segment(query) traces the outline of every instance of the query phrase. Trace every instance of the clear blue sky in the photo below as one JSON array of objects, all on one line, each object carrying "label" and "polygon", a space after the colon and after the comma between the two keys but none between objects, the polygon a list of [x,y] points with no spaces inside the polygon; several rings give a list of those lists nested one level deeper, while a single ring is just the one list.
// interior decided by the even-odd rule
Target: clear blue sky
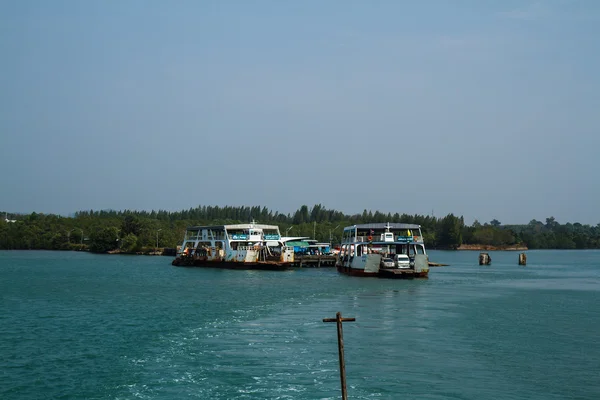
[{"label": "clear blue sky", "polygon": [[539,1],[432,1],[226,1],[66,1],[0,0],[0,210],[67,214],[84,209],[185,209],[199,205],[262,205],[284,213],[317,203],[352,214],[366,209],[414,214],[463,215],[467,222],[498,219],[503,223],[522,223],[553,216],[560,222],[600,223],[600,182],[600,1],[555,0]]}]

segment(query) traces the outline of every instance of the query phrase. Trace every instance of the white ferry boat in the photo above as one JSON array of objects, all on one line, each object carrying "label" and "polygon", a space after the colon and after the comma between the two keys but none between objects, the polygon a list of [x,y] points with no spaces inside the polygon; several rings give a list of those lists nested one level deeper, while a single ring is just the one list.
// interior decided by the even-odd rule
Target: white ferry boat
[{"label": "white ferry boat", "polygon": [[294,252],[292,247],[285,246],[279,231],[279,226],[258,224],[254,222],[247,224],[241,224],[206,226],[196,226],[187,228],[182,244],[172,265],[179,266],[195,266],[234,269],[256,269],[279,270],[291,268],[294,261]]},{"label": "white ferry boat", "polygon": [[354,276],[365,276],[399,278],[428,277],[429,267],[428,257],[426,252],[420,225],[397,223],[392,224],[373,223],[344,227],[341,246],[336,263],[337,270],[342,273]]}]

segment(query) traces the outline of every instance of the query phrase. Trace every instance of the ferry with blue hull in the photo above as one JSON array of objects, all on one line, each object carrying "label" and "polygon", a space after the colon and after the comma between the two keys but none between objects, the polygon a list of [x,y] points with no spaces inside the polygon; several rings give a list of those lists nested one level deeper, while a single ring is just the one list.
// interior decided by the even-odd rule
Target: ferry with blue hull
[{"label": "ferry with blue hull", "polygon": [[190,266],[235,269],[285,270],[291,268],[294,262],[294,254],[293,247],[286,246],[282,239],[278,226],[252,223],[246,224],[238,224],[188,227],[176,258],[171,264],[175,266]]},{"label": "ferry with blue hull", "polygon": [[373,223],[348,226],[344,228],[341,246],[336,263],[337,270],[341,273],[353,276],[393,278],[427,278],[429,271],[429,263],[422,234],[420,225],[400,223]]}]

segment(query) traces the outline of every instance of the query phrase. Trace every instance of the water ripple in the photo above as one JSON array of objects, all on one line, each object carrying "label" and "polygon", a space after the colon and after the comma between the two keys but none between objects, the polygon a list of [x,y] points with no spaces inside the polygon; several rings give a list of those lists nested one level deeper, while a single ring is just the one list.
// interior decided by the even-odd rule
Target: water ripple
[{"label": "water ripple", "polygon": [[0,399],[37,399],[41,397],[71,399],[336,399],[340,397],[336,326],[320,322],[339,311],[357,321],[343,324],[349,395],[354,399],[593,399],[600,398],[600,384],[596,376],[600,366],[600,312],[595,306],[600,300],[600,252],[566,252],[530,252],[526,269],[516,265],[516,253],[492,254],[493,266],[479,267],[474,252],[431,252],[432,259],[452,265],[432,270],[429,280],[395,281],[346,277],[329,268],[298,270],[284,273],[172,268],[166,258],[105,256],[54,252],[0,252]]}]

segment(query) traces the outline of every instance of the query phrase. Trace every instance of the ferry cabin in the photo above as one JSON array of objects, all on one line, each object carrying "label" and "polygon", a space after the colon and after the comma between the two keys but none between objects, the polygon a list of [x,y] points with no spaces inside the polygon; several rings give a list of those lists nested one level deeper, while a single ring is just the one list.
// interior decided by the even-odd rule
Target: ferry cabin
[{"label": "ferry cabin", "polygon": [[320,243],[315,240],[310,240],[308,241],[309,245],[307,250],[307,254],[314,255],[327,255],[331,253],[331,244],[329,243]]},{"label": "ferry cabin", "polygon": [[331,253],[331,243],[320,243],[316,240],[308,239],[303,238],[303,240],[291,241],[287,241],[285,245],[293,247],[295,255],[327,255]]},{"label": "ferry cabin", "polygon": [[247,224],[241,224],[206,226],[197,226],[187,228],[180,252],[184,256],[198,257],[208,261],[217,261],[251,263],[263,261],[293,262],[293,249],[286,246],[282,242],[278,226],[253,223]]},{"label": "ferry cabin", "polygon": [[395,223],[391,224],[374,223],[368,224],[355,225],[344,228],[341,246],[337,264],[340,271],[353,275],[376,275],[385,269],[405,269],[407,273],[412,273],[416,276],[427,276],[429,267],[427,256],[420,225]]}]

